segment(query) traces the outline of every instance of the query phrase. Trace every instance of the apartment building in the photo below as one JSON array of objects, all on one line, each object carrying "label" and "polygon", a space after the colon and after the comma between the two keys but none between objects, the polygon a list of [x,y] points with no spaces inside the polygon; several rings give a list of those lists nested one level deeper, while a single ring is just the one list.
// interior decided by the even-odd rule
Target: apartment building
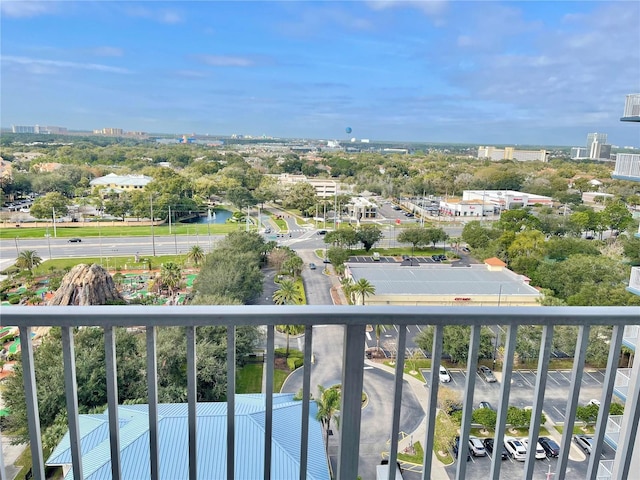
[{"label": "apartment building", "polygon": [[324,198],[334,197],[338,191],[338,183],[332,180],[327,179],[311,178],[311,179],[304,175],[289,174],[285,173],[276,176],[279,183],[286,188],[290,187],[294,184],[304,182],[310,184],[315,188],[317,197]]},{"label": "apartment building", "polygon": [[549,154],[546,150],[519,150],[512,147],[506,147],[502,149],[491,146],[480,146],[478,150],[478,154],[477,158],[481,159],[488,158],[495,161],[505,160],[528,161],[536,161],[547,162]]}]

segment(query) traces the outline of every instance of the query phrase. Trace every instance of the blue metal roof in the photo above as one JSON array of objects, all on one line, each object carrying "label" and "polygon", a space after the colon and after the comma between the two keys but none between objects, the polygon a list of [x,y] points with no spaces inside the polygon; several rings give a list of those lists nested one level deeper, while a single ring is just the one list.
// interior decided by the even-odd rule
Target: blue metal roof
[{"label": "blue metal roof", "polygon": [[[235,478],[239,480],[252,480],[263,477],[265,399],[264,395],[236,395],[236,441]],[[302,402],[293,400],[293,394],[275,394],[273,404],[272,477],[281,480],[297,480],[299,476],[299,455]],[[198,403],[197,411],[198,477],[205,479],[226,479],[226,418],[227,404],[223,402],[211,403]],[[159,423],[160,477],[164,479],[177,480],[188,478],[188,404],[158,404]],[[148,420],[148,405],[119,405],[122,475],[124,479],[150,478]],[[86,480],[111,480],[108,423],[107,413],[100,415],[80,415],[80,428],[84,476]],[[310,406],[308,478],[312,480],[330,480],[320,423],[315,420],[317,406],[313,402]],[[65,465],[71,463],[68,432],[47,461],[47,465]],[[64,479],[73,479],[71,469]]]}]

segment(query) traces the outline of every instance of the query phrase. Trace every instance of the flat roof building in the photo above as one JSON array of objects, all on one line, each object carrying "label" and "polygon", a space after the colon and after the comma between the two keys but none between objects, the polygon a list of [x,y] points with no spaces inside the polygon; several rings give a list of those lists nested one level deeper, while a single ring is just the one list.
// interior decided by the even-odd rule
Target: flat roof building
[{"label": "flat roof building", "polygon": [[153,180],[152,178],[144,175],[118,175],[114,173],[107,174],[108,175],[91,180],[90,185],[92,187],[102,187],[100,191],[107,191],[117,193],[121,193],[125,191],[132,191],[141,190]]},{"label": "flat roof building", "polygon": [[297,183],[307,183],[313,186],[316,191],[316,196],[323,198],[333,197],[337,194],[338,188],[338,183],[334,180],[314,178],[309,178],[305,175],[289,174],[285,173],[276,176],[279,183],[285,187],[289,187]]},{"label": "flat roof building", "polygon": [[545,150],[539,150],[535,151],[529,150],[518,150],[513,147],[506,147],[502,149],[491,146],[480,146],[478,150],[478,154],[477,158],[481,159],[486,158],[496,161],[505,160],[528,161],[535,161],[548,162],[548,152]]},{"label": "flat roof building", "polygon": [[422,264],[414,266],[386,263],[347,263],[345,274],[356,282],[363,277],[375,287],[375,294],[366,298],[366,305],[456,306],[538,306],[542,295],[538,290],[528,284],[529,279],[506,268],[506,264],[497,258],[486,259],[484,265],[456,266],[452,264]]},{"label": "flat roof building", "polygon": [[467,190],[463,192],[463,201],[479,200],[484,206],[485,204],[496,206],[503,210],[522,207],[531,206],[538,204],[551,206],[554,200],[550,197],[522,192],[507,190]]}]

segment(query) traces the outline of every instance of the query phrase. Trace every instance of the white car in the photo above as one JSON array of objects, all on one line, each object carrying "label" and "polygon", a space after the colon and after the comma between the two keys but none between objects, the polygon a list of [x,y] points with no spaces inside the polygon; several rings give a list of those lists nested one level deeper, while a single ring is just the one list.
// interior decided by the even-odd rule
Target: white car
[{"label": "white car", "polygon": [[451,382],[451,377],[449,373],[445,367],[441,365],[440,364],[439,371],[439,381],[443,383],[447,383]]},{"label": "white car", "polygon": [[527,450],[525,446],[517,439],[512,437],[504,436],[504,445],[507,451],[514,460],[523,461],[523,463],[526,459]]},{"label": "white car", "polygon": [[486,450],[481,440],[474,436],[469,436],[469,444],[470,450],[472,455],[476,457],[481,456],[486,456],[487,454]]},{"label": "white car", "polygon": [[[535,458],[538,459],[545,459],[546,457],[546,453],[542,446],[541,446],[539,442],[536,442],[536,447]],[[528,438],[523,438],[520,440],[524,447],[528,450],[529,447]]]}]

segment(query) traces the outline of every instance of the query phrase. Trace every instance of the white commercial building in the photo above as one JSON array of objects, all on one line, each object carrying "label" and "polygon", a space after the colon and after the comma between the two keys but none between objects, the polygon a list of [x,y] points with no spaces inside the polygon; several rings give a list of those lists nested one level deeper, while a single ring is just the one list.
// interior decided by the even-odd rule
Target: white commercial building
[{"label": "white commercial building", "polygon": [[532,206],[538,204],[551,206],[554,203],[551,197],[544,196],[527,193],[508,190],[468,190],[463,192],[463,201],[481,201],[481,203],[498,207],[502,210],[507,210],[513,208],[517,208],[525,206]]},{"label": "white commercial building", "polygon": [[334,197],[338,192],[338,184],[335,180],[313,178],[311,179],[304,175],[298,175],[285,173],[277,176],[278,182],[281,185],[286,188],[298,183],[307,183],[313,186],[316,191],[316,195],[321,198]]},{"label": "white commercial building", "polygon": [[478,150],[478,159],[488,158],[495,161],[505,160],[528,161],[535,161],[548,162],[548,152],[545,150],[539,150],[535,151],[529,150],[518,150],[513,147],[506,147],[502,149],[491,146],[480,146]]},{"label": "white commercial building", "polygon": [[587,148],[583,147],[572,147],[571,152],[571,158],[574,159],[584,159],[589,158],[589,151]]},{"label": "white commercial building", "polygon": [[114,173],[107,174],[108,175],[91,180],[90,185],[92,187],[101,187],[100,190],[102,194],[113,193],[121,193],[127,191],[132,191],[141,190],[153,180],[152,178],[144,175],[118,175]]},{"label": "white commercial building", "polygon": [[447,199],[447,200],[440,201],[440,213],[444,215],[464,217],[477,217],[493,215],[495,212],[496,208],[492,203],[488,202],[484,203],[480,200]]},{"label": "white commercial building", "polygon": [[354,220],[369,219],[377,217],[377,205],[363,197],[353,197],[345,207],[347,210],[349,217]]}]

